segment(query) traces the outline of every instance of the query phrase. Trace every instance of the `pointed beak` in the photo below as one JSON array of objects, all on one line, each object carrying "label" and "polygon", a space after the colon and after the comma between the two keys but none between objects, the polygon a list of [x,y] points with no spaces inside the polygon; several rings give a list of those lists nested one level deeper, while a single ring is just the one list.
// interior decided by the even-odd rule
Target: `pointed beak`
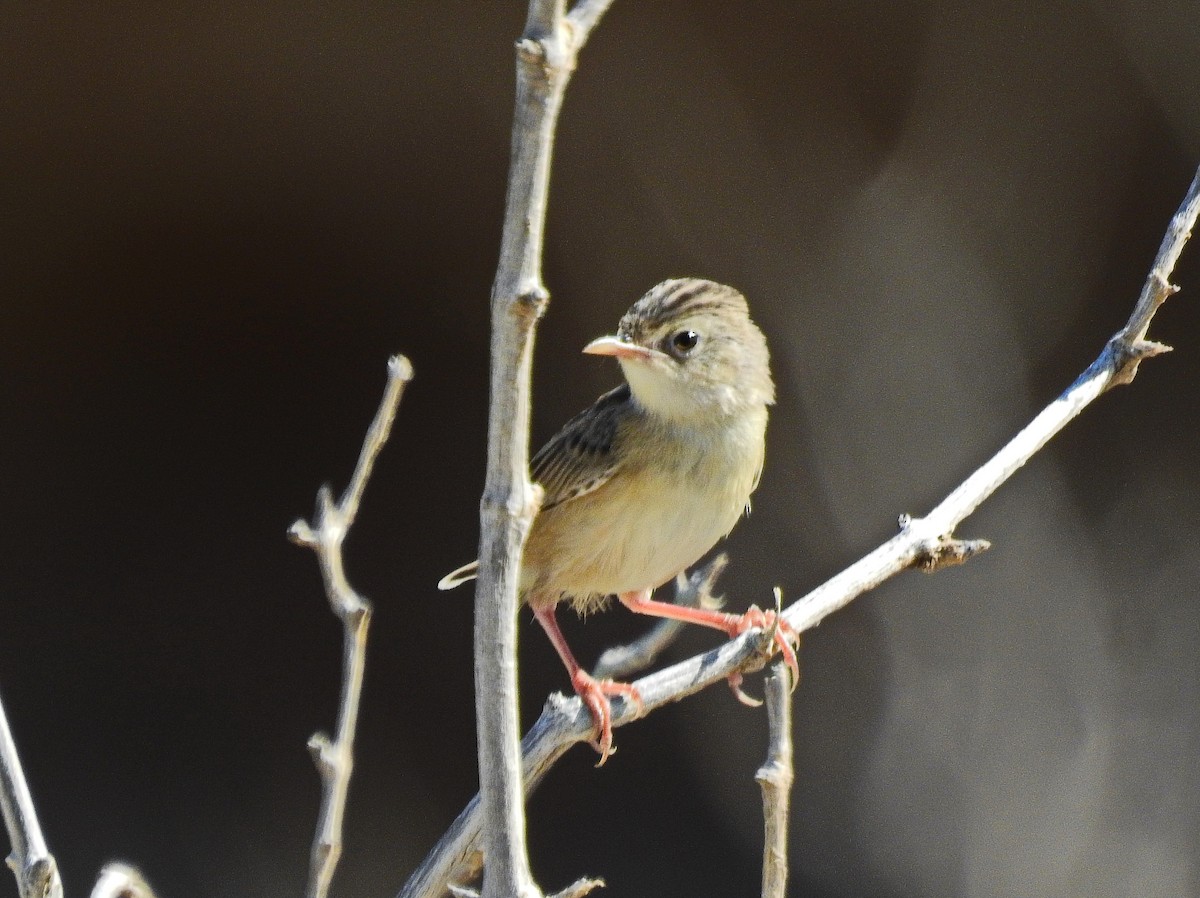
[{"label": "pointed beak", "polygon": [[657,351],[636,344],[625,342],[614,336],[604,336],[593,341],[583,348],[582,353],[614,357],[620,360],[633,359],[645,361],[660,355]]}]

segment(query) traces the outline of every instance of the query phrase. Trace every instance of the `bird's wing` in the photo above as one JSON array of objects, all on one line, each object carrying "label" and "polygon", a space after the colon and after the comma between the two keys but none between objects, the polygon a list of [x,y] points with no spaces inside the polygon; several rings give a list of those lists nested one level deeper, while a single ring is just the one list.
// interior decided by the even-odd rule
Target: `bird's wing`
[{"label": "bird's wing", "polygon": [[626,384],[602,396],[589,408],[572,418],[531,460],[531,476],[544,490],[541,507],[543,511],[593,492],[610,479],[620,466],[615,458],[614,445],[618,437],[619,422],[633,410],[630,388]]},{"label": "bird's wing", "polygon": [[[620,421],[633,409],[631,393],[627,384],[599,397],[591,407],[572,418],[531,460],[531,478],[543,488],[542,511],[580,497],[597,489],[610,479],[618,469],[613,450]],[[478,562],[474,561],[446,575],[438,584],[438,590],[449,590],[477,576]]]}]

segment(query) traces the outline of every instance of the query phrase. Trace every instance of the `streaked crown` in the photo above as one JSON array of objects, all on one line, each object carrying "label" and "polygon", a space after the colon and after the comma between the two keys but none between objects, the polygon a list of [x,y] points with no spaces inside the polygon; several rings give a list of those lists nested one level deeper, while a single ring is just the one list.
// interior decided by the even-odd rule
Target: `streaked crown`
[{"label": "streaked crown", "polygon": [[774,387],[769,368],[769,353],[764,335],[751,319],[745,297],[733,287],[698,278],[682,278],[663,281],[640,298],[620,320],[617,338],[663,353],[655,364],[621,363],[636,397],[662,414],[676,415],[670,404],[676,404],[680,416],[697,412],[727,413],[748,405],[768,405],[774,402]]}]

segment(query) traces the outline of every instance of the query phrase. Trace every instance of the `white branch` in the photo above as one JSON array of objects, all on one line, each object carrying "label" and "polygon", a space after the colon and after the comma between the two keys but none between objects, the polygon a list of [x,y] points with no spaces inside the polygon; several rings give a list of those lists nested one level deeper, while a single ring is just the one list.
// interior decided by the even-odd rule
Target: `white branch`
[{"label": "white branch", "polygon": [[[1200,212],[1200,174],[1199,170],[1168,230],[1131,317],[1078,380],[1044,410],[1033,421],[923,519],[901,518],[901,532],[860,560],[788,607],[783,616],[797,633],[816,627],[824,618],[902,570],[913,567],[932,572],[963,561],[988,547],[985,541],[958,541],[951,536],[955,527],[1081,411],[1109,387],[1131,381],[1141,360],[1168,350],[1165,346],[1144,340],[1150,321],[1164,300],[1177,290],[1168,280]],[[677,701],[737,672],[760,664],[773,645],[760,631],[750,631],[718,648],[638,680],[635,685],[643,701],[642,714],[622,701],[614,705],[613,727],[624,725],[664,704]],[[452,881],[466,881],[477,868],[481,825],[476,798],[463,811],[401,891],[399,898],[438,898]],[[527,790],[534,788],[548,768],[573,744],[591,739],[594,723],[579,699],[554,694],[522,743],[522,760]]]},{"label": "white branch", "polygon": [[317,553],[330,606],[343,625],[343,674],[336,738],[318,732],[307,743],[322,781],[322,802],[310,858],[310,869],[307,898],[326,898],[342,849],[343,819],[353,765],[353,745],[365,666],[367,635],[371,612],[371,604],[348,584],[343,565],[342,544],[356,516],[360,501],[377,455],[387,440],[403,391],[413,374],[410,362],[401,355],[389,359],[387,388],[366,435],[352,479],[336,505],[327,486],[319,489],[313,526],[301,519],[293,524],[288,533],[293,541],[311,548]]},{"label": "white branch", "polygon": [[792,732],[791,673],[782,661],[773,667],[773,675],[766,679],[765,686],[769,734],[769,745],[766,761],[758,770],[755,777],[762,789],[764,814],[764,832],[762,898],[785,898],[788,869],[788,823],[791,789],[794,778]]},{"label": "white branch", "polygon": [[0,702],[0,803],[12,850],[7,861],[15,876],[21,898],[62,898],[63,890],[55,859],[48,851],[3,706]]}]

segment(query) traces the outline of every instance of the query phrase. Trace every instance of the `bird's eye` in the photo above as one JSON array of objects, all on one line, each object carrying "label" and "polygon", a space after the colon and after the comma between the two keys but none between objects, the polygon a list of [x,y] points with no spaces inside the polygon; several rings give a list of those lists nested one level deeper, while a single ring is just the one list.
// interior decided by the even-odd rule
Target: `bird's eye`
[{"label": "bird's eye", "polygon": [[671,337],[670,342],[671,348],[674,354],[678,356],[683,356],[688,354],[694,350],[698,344],[700,338],[698,333],[692,330],[680,330]]}]

